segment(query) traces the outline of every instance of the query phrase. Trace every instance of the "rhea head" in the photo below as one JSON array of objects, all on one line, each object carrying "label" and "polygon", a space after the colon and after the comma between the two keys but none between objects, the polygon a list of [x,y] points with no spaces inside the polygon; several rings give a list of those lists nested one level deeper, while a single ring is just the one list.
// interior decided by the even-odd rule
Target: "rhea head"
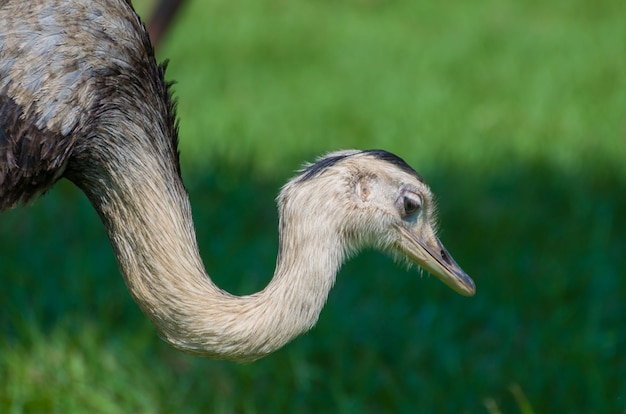
[{"label": "rhea head", "polygon": [[[419,266],[435,276],[459,294],[471,297],[475,292],[474,282],[459,266],[436,236],[436,206],[433,195],[421,176],[403,160],[394,154],[380,150],[357,151],[351,150],[331,153],[303,169],[299,175],[285,185],[278,199],[281,212],[281,233],[286,232],[292,217],[297,217],[299,234],[309,231],[311,235],[325,240],[331,246],[336,238],[337,246],[342,246],[344,255],[353,253],[368,245],[390,253],[393,257]],[[284,247],[284,233],[281,237],[281,252]]]}]

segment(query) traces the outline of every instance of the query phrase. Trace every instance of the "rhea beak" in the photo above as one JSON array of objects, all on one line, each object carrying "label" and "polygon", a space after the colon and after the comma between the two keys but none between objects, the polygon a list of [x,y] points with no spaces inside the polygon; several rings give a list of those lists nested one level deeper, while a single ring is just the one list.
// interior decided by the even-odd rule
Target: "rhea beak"
[{"label": "rhea beak", "polygon": [[452,289],[463,296],[473,296],[475,293],[475,285],[473,281],[460,267],[450,255],[436,236],[432,236],[430,240],[424,240],[416,235],[408,228],[400,225],[398,228],[403,237],[403,242],[400,247],[408,257],[415,263],[435,276]]}]

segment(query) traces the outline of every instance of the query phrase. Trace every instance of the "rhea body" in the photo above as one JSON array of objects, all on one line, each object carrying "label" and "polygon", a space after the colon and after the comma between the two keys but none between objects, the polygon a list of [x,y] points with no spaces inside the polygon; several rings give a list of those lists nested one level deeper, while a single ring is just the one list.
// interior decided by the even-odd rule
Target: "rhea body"
[{"label": "rhea body", "polygon": [[399,157],[381,150],[334,152],[307,166],[283,187],[279,196],[279,250],[274,276],[264,290],[248,296],[234,296],[218,288],[207,275],[198,251],[189,201],[180,176],[175,113],[163,66],[157,65],[147,33],[127,0],[0,0],[0,212],[37,197],[61,178],[69,179],[85,193],[103,221],[130,294],[167,342],[184,351],[223,359],[252,360],[270,353],[314,325],[335,280],[335,275],[346,257],[366,246],[374,246],[421,266],[463,295],[473,295],[474,284],[447,252],[434,233],[435,214],[433,196],[421,177]]}]

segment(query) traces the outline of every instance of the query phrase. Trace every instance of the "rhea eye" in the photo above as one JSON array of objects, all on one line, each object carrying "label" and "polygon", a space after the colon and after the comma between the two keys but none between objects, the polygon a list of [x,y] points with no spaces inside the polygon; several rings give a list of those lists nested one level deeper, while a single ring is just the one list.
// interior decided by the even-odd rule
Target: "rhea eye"
[{"label": "rhea eye", "polygon": [[403,198],[403,210],[404,216],[409,216],[413,215],[420,209],[422,205],[422,201],[419,196],[411,195],[405,195]]}]

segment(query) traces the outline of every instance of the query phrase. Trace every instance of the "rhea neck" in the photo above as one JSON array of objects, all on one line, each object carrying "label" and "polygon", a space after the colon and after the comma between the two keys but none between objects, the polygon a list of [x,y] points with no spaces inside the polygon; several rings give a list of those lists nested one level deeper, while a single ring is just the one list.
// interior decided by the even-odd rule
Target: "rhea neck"
[{"label": "rhea neck", "polygon": [[304,214],[304,223],[292,205],[295,199],[303,195],[292,185],[286,186],[279,198],[280,210],[280,247],[274,276],[266,288],[254,295],[234,296],[218,288],[208,276],[199,254],[188,198],[174,160],[158,158],[164,151],[150,151],[126,144],[142,137],[123,140],[124,148],[100,147],[102,153],[87,159],[90,167],[87,173],[72,179],[85,191],[104,223],[126,283],[134,299],[156,327],[164,340],[183,351],[224,359],[253,360],[272,352],[314,325],[324,304],[344,256],[342,246],[333,223],[320,215]]}]

